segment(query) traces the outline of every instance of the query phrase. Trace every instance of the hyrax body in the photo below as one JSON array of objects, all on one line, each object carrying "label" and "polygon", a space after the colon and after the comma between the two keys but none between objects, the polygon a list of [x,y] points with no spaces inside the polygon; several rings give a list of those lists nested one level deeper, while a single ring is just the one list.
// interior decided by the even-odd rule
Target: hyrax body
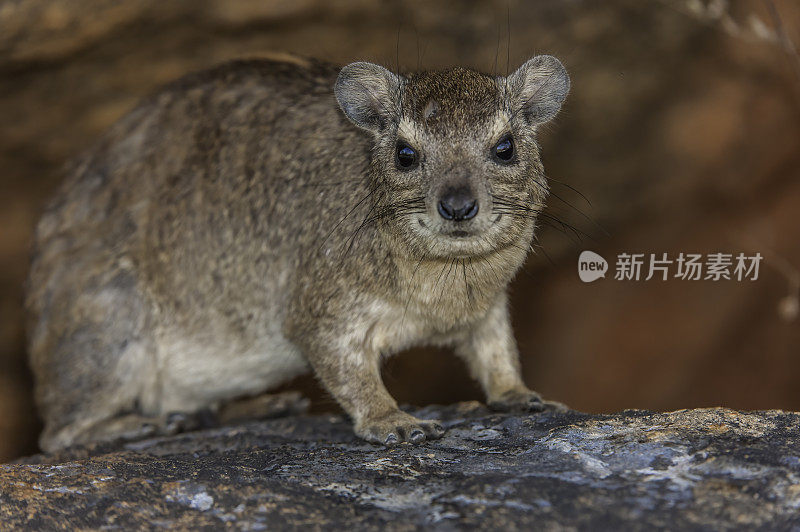
[{"label": "hyrax body", "polygon": [[541,410],[542,399],[523,384],[507,309],[506,286],[526,257],[547,190],[535,138],[537,127],[555,116],[570,87],[567,74],[556,58],[538,55],[505,79],[462,68],[400,76],[372,63],[354,63],[342,69],[302,59],[240,61],[186,77],[145,101],[72,166],[65,182],[38,225],[27,297],[30,354],[45,428],[41,447],[51,450],[78,443],[136,434],[137,426],[165,427],[171,414],[211,411],[233,398],[258,395],[310,369],[353,419],[356,433],[367,440],[386,444],[440,437],[442,427],[401,412],[380,379],[381,357],[417,344],[452,345],[484,389],[490,406]]}]

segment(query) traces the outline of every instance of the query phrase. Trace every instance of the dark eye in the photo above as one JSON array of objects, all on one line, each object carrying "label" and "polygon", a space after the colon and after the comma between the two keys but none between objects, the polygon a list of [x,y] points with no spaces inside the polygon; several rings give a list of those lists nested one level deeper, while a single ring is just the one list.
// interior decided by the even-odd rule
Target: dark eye
[{"label": "dark eye", "polygon": [[514,156],[514,145],[513,140],[509,135],[498,142],[493,149],[494,155],[502,162],[508,162],[512,160]]},{"label": "dark eye", "polygon": [[415,150],[407,144],[403,142],[398,142],[396,149],[396,163],[399,169],[408,169],[412,167],[417,163],[418,157],[416,150]]}]

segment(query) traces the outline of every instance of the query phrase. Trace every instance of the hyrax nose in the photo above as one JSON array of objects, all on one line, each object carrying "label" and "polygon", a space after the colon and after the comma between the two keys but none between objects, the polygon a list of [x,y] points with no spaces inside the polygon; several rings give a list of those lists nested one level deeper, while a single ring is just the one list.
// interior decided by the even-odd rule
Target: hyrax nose
[{"label": "hyrax nose", "polygon": [[463,188],[450,189],[446,190],[438,203],[437,209],[440,215],[447,220],[459,221],[468,220],[475,217],[478,212],[478,202],[469,189],[462,187]]}]

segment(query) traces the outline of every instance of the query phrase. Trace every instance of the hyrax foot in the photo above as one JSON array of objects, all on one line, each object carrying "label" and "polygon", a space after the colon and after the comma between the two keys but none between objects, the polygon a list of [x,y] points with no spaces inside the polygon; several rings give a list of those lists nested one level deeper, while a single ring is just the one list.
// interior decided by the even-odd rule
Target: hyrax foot
[{"label": "hyrax foot", "polygon": [[243,398],[222,405],[217,413],[217,419],[220,425],[226,425],[249,421],[303,414],[309,409],[310,401],[298,392],[294,391],[275,394],[263,394],[255,397]]},{"label": "hyrax foot", "polygon": [[180,412],[173,412],[166,415],[158,431],[160,435],[172,435],[212,427],[218,425],[216,418],[210,410],[200,410],[200,411],[188,413]]},{"label": "hyrax foot", "polygon": [[514,389],[503,393],[499,397],[489,400],[488,405],[492,410],[507,412],[513,411],[536,412],[540,412],[546,408],[545,402],[539,394],[531,390],[519,389]]},{"label": "hyrax foot", "polygon": [[94,441],[113,441],[124,442],[140,440],[154,437],[172,435],[208,427],[215,424],[209,411],[198,411],[200,412],[186,413],[174,412],[166,415],[149,417],[136,414],[130,414],[102,420],[92,425],[76,436],[69,443],[84,443]]},{"label": "hyrax foot", "polygon": [[569,410],[569,407],[562,403],[554,401],[543,400],[539,394],[529,390],[522,389],[518,390],[511,390],[504,393],[497,398],[488,401],[488,406],[493,410],[503,412],[521,411],[524,412],[539,412],[544,411],[565,412]]},{"label": "hyrax foot", "polygon": [[355,431],[358,436],[370,442],[390,446],[402,442],[419,443],[429,439],[438,439],[445,433],[444,429],[437,421],[421,420],[403,412],[397,411],[380,418],[367,420],[357,426]]}]

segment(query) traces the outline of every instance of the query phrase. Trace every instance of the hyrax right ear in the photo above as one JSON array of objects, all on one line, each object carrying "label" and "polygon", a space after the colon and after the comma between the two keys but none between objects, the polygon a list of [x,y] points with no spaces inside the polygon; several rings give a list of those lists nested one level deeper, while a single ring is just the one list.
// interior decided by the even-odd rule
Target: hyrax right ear
[{"label": "hyrax right ear", "polygon": [[358,127],[377,133],[384,129],[388,123],[396,119],[399,114],[399,103],[400,86],[403,82],[403,78],[378,65],[366,62],[356,62],[343,67],[334,86],[334,90],[337,101],[345,115]]},{"label": "hyrax right ear", "polygon": [[515,72],[509,76],[506,81],[507,92],[506,96],[510,101],[511,110],[514,114],[521,112],[523,117],[532,125],[538,125],[552,120],[558,112],[569,91],[570,81],[568,74],[560,61],[555,57],[548,55],[540,55],[530,59]]}]

